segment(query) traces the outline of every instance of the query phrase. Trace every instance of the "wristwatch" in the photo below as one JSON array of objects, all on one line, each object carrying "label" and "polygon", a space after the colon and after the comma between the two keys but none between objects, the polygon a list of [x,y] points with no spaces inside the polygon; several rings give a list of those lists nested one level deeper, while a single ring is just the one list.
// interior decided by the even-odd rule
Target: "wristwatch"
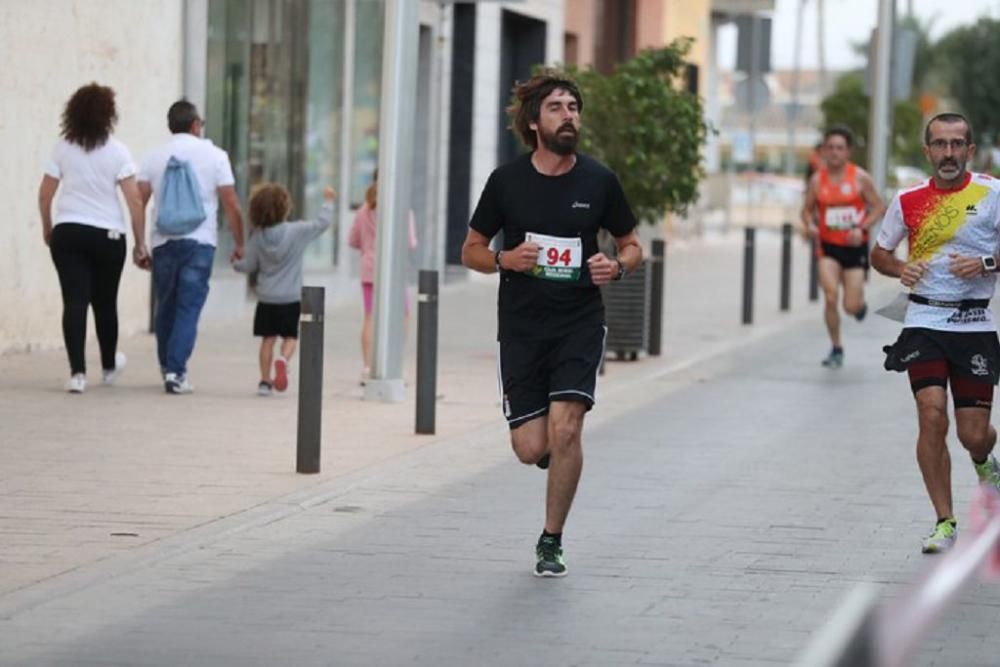
[{"label": "wristwatch", "polygon": [[616,262],[618,266],[618,270],[617,274],[614,279],[617,281],[622,279],[625,275],[626,271],[625,266],[623,262],[620,258],[616,258]]},{"label": "wristwatch", "polygon": [[501,260],[502,250],[497,250],[495,254],[495,267],[498,274],[502,269],[501,264]]},{"label": "wristwatch", "polygon": [[992,255],[985,255],[980,258],[984,273],[997,272],[997,263],[996,258]]}]

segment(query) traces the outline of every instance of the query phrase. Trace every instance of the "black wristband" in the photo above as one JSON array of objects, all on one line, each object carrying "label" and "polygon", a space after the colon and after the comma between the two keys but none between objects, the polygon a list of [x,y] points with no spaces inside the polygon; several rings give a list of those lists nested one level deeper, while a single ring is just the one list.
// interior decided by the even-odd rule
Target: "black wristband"
[{"label": "black wristband", "polygon": [[618,272],[614,280],[621,280],[626,275],[626,271],[625,266],[623,262],[620,258],[616,258],[616,262],[618,266]]}]

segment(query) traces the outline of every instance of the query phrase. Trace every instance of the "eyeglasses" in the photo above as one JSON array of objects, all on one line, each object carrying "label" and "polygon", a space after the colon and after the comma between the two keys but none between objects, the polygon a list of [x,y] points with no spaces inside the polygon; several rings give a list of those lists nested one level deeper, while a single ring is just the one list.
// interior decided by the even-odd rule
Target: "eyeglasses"
[{"label": "eyeglasses", "polygon": [[951,149],[955,151],[964,149],[970,144],[964,139],[954,139],[950,140],[942,139],[934,139],[928,143],[930,148],[937,150],[944,150],[950,146]]}]

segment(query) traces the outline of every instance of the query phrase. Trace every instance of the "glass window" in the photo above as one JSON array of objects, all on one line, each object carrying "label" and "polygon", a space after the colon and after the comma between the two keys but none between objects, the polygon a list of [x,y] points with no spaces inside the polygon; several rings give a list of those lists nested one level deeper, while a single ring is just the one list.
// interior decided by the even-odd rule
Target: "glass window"
[{"label": "glass window", "polygon": [[[325,0],[313,0],[310,5],[310,17],[308,30],[309,58],[307,89],[304,166],[304,196],[299,209],[306,218],[317,216],[322,200],[322,191],[327,185],[339,188],[341,144],[341,129],[343,122],[343,61],[344,3]],[[339,236],[335,217],[334,228],[311,245],[306,260],[308,266],[329,266],[338,260],[337,240]]]},{"label": "glass window", "polygon": [[[229,152],[242,201],[246,202],[255,184],[271,181],[281,183],[290,191],[295,209],[292,217],[312,217],[318,212],[324,186],[337,184],[341,148],[344,0],[210,0],[206,115],[208,137]],[[334,264],[336,232],[319,237],[307,254],[307,262],[315,267]],[[218,257],[229,258],[231,239],[222,233]]]},{"label": "glass window", "polygon": [[[215,144],[228,151],[241,200],[246,201],[248,184],[247,175],[247,123],[249,99],[248,62],[250,7],[247,3],[222,0],[215,0],[209,4],[209,11],[206,78],[207,84],[206,108],[202,111],[206,121],[206,134]],[[227,233],[220,233],[216,259],[221,263],[227,261],[233,248],[232,237]],[[220,225],[223,213],[220,209]]]},{"label": "glass window", "polygon": [[357,2],[356,19],[356,36],[353,122],[352,133],[352,167],[350,201],[352,207],[360,206],[377,164],[381,82],[384,4],[380,2],[362,2]]}]

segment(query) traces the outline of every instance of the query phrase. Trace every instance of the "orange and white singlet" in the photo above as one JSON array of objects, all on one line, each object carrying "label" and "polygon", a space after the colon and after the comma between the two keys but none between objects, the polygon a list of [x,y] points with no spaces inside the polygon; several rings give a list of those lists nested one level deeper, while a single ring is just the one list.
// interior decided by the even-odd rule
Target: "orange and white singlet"
[{"label": "orange and white singlet", "polygon": [[[857,179],[857,166],[849,161],[845,166],[842,180],[836,184],[831,182],[829,171],[824,167],[819,170],[816,196],[819,213],[819,222],[820,238],[821,242],[842,246],[848,246],[847,236],[850,230],[858,226],[864,218],[867,206],[858,186]],[[867,242],[867,230],[864,235]]]}]

